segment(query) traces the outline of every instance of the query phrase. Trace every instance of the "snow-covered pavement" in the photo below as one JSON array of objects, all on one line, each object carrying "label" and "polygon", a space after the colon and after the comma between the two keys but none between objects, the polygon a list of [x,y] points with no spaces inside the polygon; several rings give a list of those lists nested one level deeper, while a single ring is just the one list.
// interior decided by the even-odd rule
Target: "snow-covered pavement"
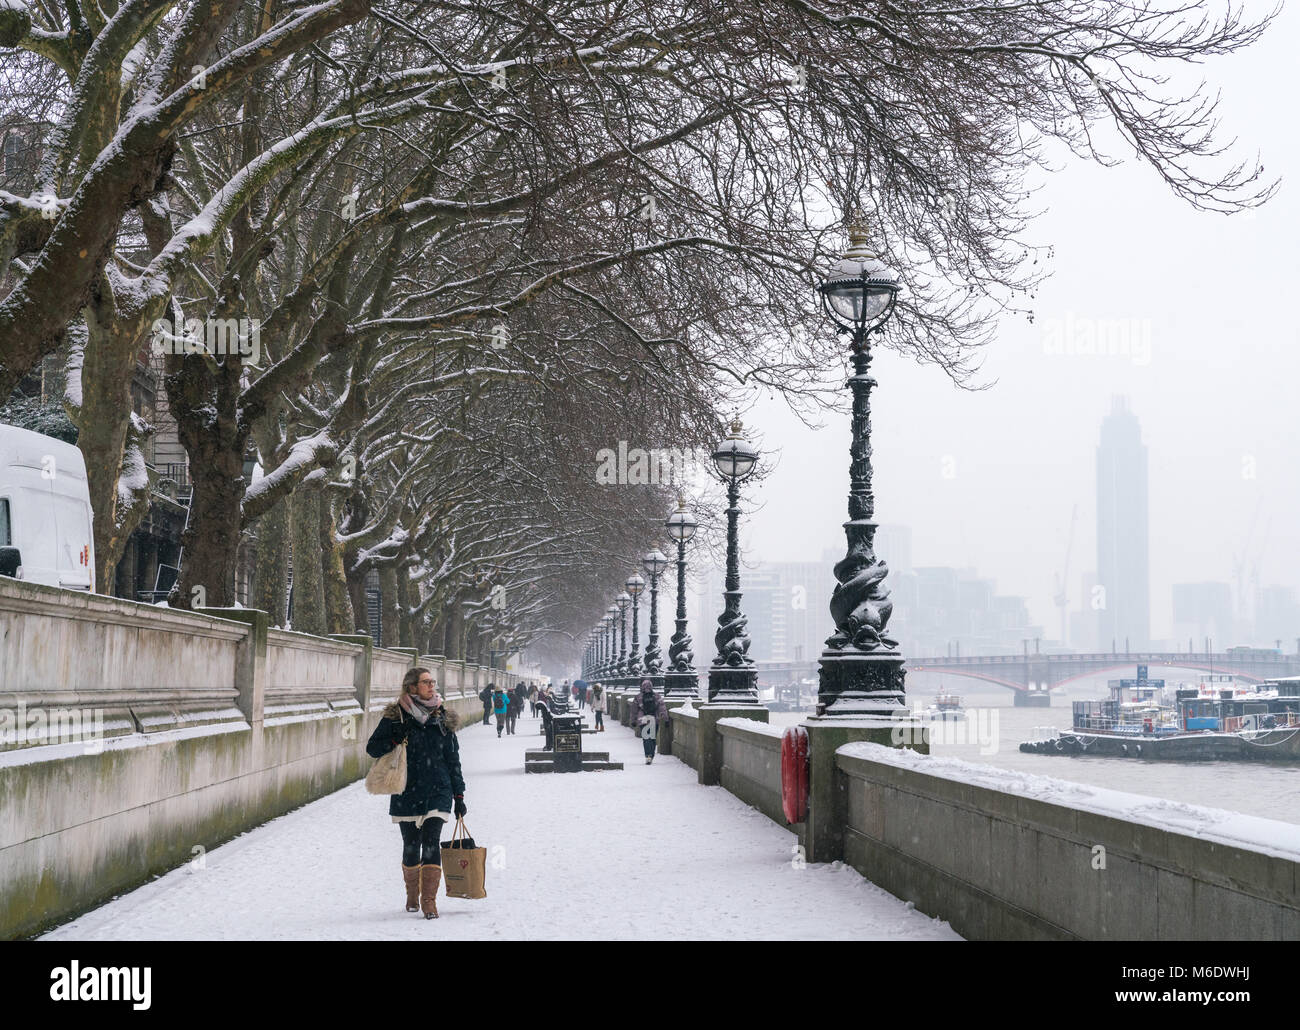
[{"label": "snow-covered pavement", "polygon": [[369,795],[359,782],[207,852],[201,869],[191,863],[115,900],[47,935],[66,940],[203,939],[532,939],[959,939],[946,923],[925,917],[845,867],[800,865],[794,861],[795,836],[718,787],[700,787],[692,769],[667,756],[645,766],[639,740],[618,723],[583,742],[626,763],[624,772],[524,775],[523,750],[540,745],[537,721],[523,718],[516,736],[497,739],[494,728],[471,726],[461,731],[461,754],[467,785],[468,825],[478,844],[490,848],[486,900],[438,899],[441,918],[432,922],[403,911],[399,830],[389,822],[386,799]]}]

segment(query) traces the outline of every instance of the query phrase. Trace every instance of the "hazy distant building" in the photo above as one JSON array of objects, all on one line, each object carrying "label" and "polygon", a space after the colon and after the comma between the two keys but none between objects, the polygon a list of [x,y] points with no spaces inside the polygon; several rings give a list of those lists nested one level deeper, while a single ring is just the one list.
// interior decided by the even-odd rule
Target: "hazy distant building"
[{"label": "hazy distant building", "polygon": [[910,527],[893,524],[883,524],[878,527],[874,540],[874,548],[876,555],[886,562],[891,573],[906,573],[912,571],[912,535]]},{"label": "hazy distant building", "polygon": [[1139,422],[1122,397],[1115,397],[1110,414],[1102,422],[1097,457],[1097,572],[1104,606],[1098,610],[1098,645],[1103,651],[1112,647],[1138,649],[1148,646],[1150,634],[1148,488],[1147,448],[1142,442]]},{"label": "hazy distant building", "polygon": [[[958,646],[962,654],[1019,654],[1026,640],[1042,637],[1042,627],[1031,623],[1025,598],[997,594],[994,581],[980,578],[975,571],[942,567],[912,568],[910,528],[898,525],[881,525],[876,535],[876,552],[890,567],[885,583],[894,605],[887,633],[898,640],[905,656],[945,654],[950,646]],[[833,569],[844,553],[842,548],[827,548],[820,561],[759,563],[741,571],[742,609],[748,619],[751,657],[757,661],[816,661],[834,628],[828,605],[836,583]],[[690,622],[698,668],[705,668],[714,656],[713,637],[723,605],[724,570],[711,566],[700,571]]]},{"label": "hazy distant building", "polygon": [[891,635],[898,639],[904,654],[913,657],[948,655],[1012,654],[1021,652],[1026,643],[1043,637],[1043,626],[1031,623],[1026,598],[997,594],[993,580],[980,578],[974,570],[945,567],[921,567],[897,576],[893,586],[894,611],[890,627]]},{"label": "hazy distant building", "polygon": [[[1098,578],[1096,572],[1090,571],[1083,574],[1080,580],[1082,601],[1080,610],[1069,612],[1069,648],[1080,653],[1094,653],[1099,651],[1097,611],[1094,607],[1094,599],[1097,595]],[[1105,648],[1109,650],[1110,644],[1108,640]]]},{"label": "hazy distant building", "polygon": [[[763,563],[741,570],[742,612],[746,615],[751,643],[749,654],[755,661],[811,661],[820,656],[824,642],[835,630],[828,606],[835,583],[833,571],[834,561],[824,560],[819,562],[793,562]],[[724,570],[711,567],[702,572],[698,580],[697,603],[691,626],[698,668],[704,668],[714,657],[713,637],[723,605]]]},{"label": "hazy distant building", "polygon": [[1281,586],[1268,586],[1259,591],[1256,609],[1256,639],[1254,643],[1258,646],[1275,646],[1279,640],[1284,652],[1293,653],[1300,648],[1300,601],[1294,588]]},{"label": "hazy distant building", "polygon": [[1208,637],[1214,649],[1221,650],[1238,642],[1234,638],[1234,621],[1231,587],[1225,582],[1178,583],[1172,586],[1172,600],[1174,635],[1180,647],[1190,640],[1194,650],[1203,649]]}]

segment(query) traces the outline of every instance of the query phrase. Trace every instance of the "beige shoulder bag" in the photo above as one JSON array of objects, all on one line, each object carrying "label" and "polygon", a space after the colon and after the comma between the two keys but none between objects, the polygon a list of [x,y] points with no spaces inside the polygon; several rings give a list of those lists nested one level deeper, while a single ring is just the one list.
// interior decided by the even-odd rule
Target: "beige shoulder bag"
[{"label": "beige shoulder bag", "polygon": [[[407,783],[407,744],[404,740],[389,752],[377,759],[367,774],[365,781],[367,791],[373,794],[390,795],[404,793]],[[399,721],[404,721],[399,708]]]}]

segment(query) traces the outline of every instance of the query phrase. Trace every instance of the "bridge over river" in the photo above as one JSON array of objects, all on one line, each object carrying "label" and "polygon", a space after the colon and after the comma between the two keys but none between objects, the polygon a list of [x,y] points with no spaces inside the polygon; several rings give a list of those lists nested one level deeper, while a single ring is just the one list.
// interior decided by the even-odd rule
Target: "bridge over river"
[{"label": "bridge over river", "polygon": [[[1160,678],[1157,669],[1171,674],[1181,671],[1192,673],[1231,674],[1249,683],[1300,675],[1300,654],[1287,654],[1261,649],[1236,649],[1219,652],[1154,652],[1051,654],[1035,653],[910,658],[905,662],[908,672],[937,672],[982,680],[1013,690],[1016,705],[1047,705],[1050,691],[1072,681],[1109,672],[1134,677],[1139,666],[1145,665],[1151,678]],[[759,662],[759,684],[771,686],[818,676],[817,662]]]}]

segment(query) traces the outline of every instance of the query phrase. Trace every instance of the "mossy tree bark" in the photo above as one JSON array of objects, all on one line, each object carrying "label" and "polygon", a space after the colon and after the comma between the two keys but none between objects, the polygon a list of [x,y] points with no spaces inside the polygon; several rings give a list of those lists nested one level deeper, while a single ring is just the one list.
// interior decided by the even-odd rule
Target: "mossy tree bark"
[{"label": "mossy tree bark", "polygon": [[318,491],[310,489],[300,489],[292,495],[293,553],[293,629],[300,632],[324,635],[328,629],[325,611],[325,598],[319,534],[321,497]]},{"label": "mossy tree bark", "polygon": [[291,545],[291,507],[287,501],[274,506],[256,521],[257,542],[255,550],[251,607],[268,612],[271,626],[284,627],[287,621],[288,556]]},{"label": "mossy tree bark", "polygon": [[353,633],[357,621],[353,608],[344,569],[343,547],[338,538],[336,519],[336,501],[329,494],[323,494],[320,499],[320,514],[319,531],[323,570],[326,616],[330,633]]}]

